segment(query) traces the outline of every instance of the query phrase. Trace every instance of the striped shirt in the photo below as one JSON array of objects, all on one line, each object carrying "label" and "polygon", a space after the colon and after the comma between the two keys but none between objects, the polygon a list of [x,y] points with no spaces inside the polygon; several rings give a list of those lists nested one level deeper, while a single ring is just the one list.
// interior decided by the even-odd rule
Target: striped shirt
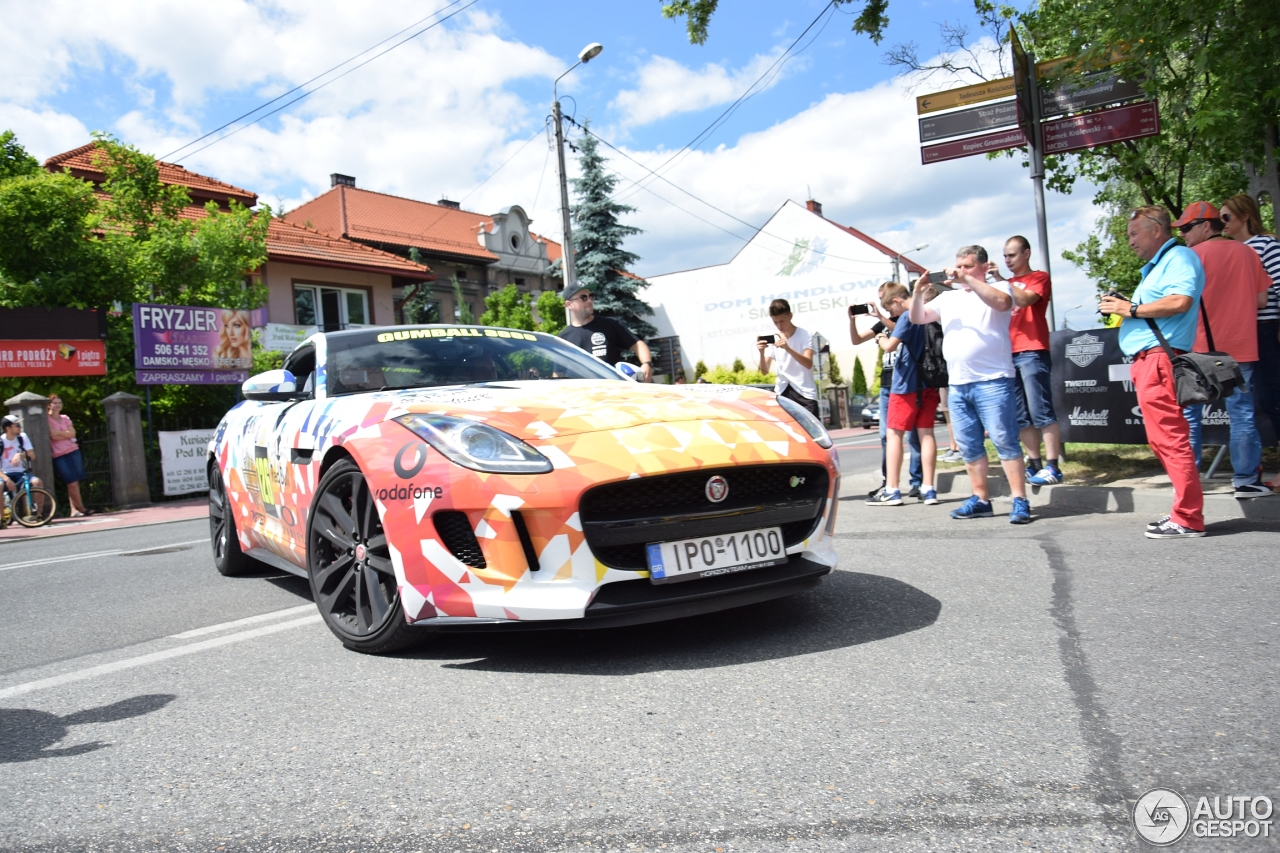
[{"label": "striped shirt", "polygon": [[1269,289],[1266,307],[1258,310],[1257,321],[1262,322],[1280,320],[1280,241],[1270,235],[1257,235],[1245,241],[1258,255],[1267,273],[1273,282]]}]

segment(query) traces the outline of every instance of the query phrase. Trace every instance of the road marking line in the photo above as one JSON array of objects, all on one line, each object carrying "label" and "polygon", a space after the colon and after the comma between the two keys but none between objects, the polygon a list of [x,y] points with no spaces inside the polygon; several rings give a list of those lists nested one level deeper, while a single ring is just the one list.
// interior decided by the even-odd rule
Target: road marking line
[{"label": "road marking line", "polygon": [[39,559],[0,566],[0,571],[54,564],[65,562],[109,556],[127,556],[139,554],[145,555],[147,552],[176,547],[197,544],[209,541],[207,537],[200,539],[154,546],[144,549],[129,550],[117,549],[97,552]]},{"label": "road marking line", "polygon": [[191,630],[170,636],[171,639],[189,639],[261,622],[269,621],[314,610],[315,604],[309,604],[281,610]]},{"label": "road marking line", "polygon": [[319,613],[304,618],[198,642],[179,647],[143,655],[14,686],[0,691],[0,699],[12,698],[39,690],[63,685],[196,653],[234,643],[323,621]]}]

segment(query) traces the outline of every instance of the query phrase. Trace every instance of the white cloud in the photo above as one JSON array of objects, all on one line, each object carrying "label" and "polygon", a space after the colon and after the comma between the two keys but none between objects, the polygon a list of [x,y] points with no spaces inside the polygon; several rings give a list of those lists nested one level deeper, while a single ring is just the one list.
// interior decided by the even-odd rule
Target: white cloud
[{"label": "white cloud", "polygon": [[[638,88],[620,91],[609,106],[622,113],[622,123],[627,126],[644,125],[678,113],[691,112],[732,102],[745,92],[777,59],[783,49],[779,47],[769,54],[756,56],[744,67],[732,71],[719,64],[707,64],[700,70],[695,70],[666,57],[654,56],[638,70]],[[760,86],[757,91],[772,88],[785,73],[803,68],[803,59],[787,62]]]}]

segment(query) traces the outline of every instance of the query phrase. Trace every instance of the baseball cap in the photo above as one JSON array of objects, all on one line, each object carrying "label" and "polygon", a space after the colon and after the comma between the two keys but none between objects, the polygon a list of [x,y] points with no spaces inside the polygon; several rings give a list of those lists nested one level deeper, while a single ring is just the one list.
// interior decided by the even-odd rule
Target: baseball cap
[{"label": "baseball cap", "polygon": [[20,421],[17,417],[10,415],[5,415],[0,421],[0,428],[6,428],[15,425],[20,425]]},{"label": "baseball cap", "polygon": [[565,287],[562,293],[562,298],[567,301],[573,298],[583,291],[590,291],[590,288],[576,281],[574,283]]},{"label": "baseball cap", "polygon": [[1188,205],[1179,219],[1172,223],[1172,227],[1177,228],[1194,222],[1221,218],[1217,208],[1205,201],[1196,201]]}]

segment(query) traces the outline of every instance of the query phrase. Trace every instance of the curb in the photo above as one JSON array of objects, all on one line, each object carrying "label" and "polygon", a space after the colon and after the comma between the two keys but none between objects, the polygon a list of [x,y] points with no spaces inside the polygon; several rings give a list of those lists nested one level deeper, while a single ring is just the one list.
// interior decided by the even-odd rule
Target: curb
[{"label": "curb", "polygon": [[[1052,486],[1028,486],[1028,496],[1033,508],[1037,506],[1059,507],[1085,510],[1095,513],[1135,513],[1159,517],[1169,512],[1173,495],[1171,487],[1081,486],[1064,484]],[[1280,521],[1280,495],[1240,501],[1227,494],[1206,494],[1204,511],[1207,522],[1240,519]],[[936,476],[936,489],[939,494],[972,494],[969,476],[963,471],[939,471]],[[988,487],[993,498],[1010,496],[1008,485],[1003,476],[988,477]]]}]

